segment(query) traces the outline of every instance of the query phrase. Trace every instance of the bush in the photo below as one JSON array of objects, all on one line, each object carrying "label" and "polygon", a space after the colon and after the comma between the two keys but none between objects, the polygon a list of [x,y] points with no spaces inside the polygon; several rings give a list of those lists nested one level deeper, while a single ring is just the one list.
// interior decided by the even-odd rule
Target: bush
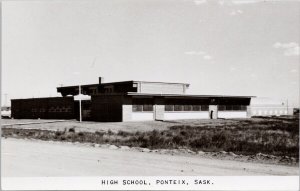
[{"label": "bush", "polygon": [[109,129],[107,133],[109,134],[107,135],[113,135],[114,133]]},{"label": "bush", "polygon": [[181,136],[177,135],[172,138],[172,142],[177,145],[181,145],[179,146],[183,145],[184,141],[184,138]]},{"label": "bush", "polygon": [[103,137],[103,136],[105,133],[106,132],[101,132],[97,131],[94,133],[98,136]]},{"label": "bush", "polygon": [[117,135],[125,137],[131,135],[131,133],[125,131],[119,130],[117,134]]},{"label": "bush", "polygon": [[79,136],[83,136],[85,134],[83,132],[79,132],[78,135]]},{"label": "bush", "polygon": [[75,128],[73,128],[75,127],[71,128],[67,131],[70,132],[75,133]]}]

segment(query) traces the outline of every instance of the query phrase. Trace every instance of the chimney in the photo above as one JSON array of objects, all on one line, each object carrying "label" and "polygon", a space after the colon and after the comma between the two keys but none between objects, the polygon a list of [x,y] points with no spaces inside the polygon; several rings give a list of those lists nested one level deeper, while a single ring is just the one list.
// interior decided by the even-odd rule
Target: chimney
[{"label": "chimney", "polygon": [[99,77],[99,84],[101,84],[104,80],[104,78],[103,77]]}]

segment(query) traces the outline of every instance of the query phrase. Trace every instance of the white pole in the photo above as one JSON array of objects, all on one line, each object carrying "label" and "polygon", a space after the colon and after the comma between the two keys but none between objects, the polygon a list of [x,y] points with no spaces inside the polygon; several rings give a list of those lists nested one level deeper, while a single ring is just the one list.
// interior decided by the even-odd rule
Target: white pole
[{"label": "white pole", "polygon": [[81,93],[81,87],[79,84],[79,118],[80,124],[82,122],[82,118],[81,105],[81,95],[80,97]]}]

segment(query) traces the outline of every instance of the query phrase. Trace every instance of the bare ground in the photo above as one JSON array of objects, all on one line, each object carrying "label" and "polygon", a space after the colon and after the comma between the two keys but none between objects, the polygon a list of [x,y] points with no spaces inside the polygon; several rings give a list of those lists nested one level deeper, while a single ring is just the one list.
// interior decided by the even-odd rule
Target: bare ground
[{"label": "bare ground", "polygon": [[237,161],[224,160],[202,157],[199,155],[174,155],[149,152],[141,152],[126,148],[106,147],[108,148],[98,147],[92,147],[86,144],[54,142],[35,140],[7,138],[1,140],[1,146],[2,176],[9,177],[16,176],[20,177],[39,176],[161,176],[166,175],[170,176],[183,175],[278,175],[298,175],[298,166],[288,166],[250,163]]}]

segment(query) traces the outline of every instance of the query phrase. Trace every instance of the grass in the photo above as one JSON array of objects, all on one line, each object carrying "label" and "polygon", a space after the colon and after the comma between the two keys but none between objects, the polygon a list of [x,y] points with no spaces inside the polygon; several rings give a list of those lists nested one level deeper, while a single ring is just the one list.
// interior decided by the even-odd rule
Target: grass
[{"label": "grass", "polygon": [[214,124],[213,121],[204,125],[190,125],[182,124],[170,126],[167,130],[160,130],[128,132],[121,130],[115,132],[111,130],[91,132],[77,132],[73,129],[61,131],[55,131],[32,129],[3,128],[2,136],[25,137],[46,140],[51,140],[75,142],[84,142],[102,144],[112,144],[121,146],[140,147],[152,149],[172,149],[185,148],[197,151],[222,151],[233,152],[237,154],[252,155],[258,153],[272,154],[278,156],[286,156],[299,158],[299,118],[296,116],[291,118],[285,117],[268,117],[256,119],[252,119],[238,120],[227,124],[225,119],[223,124]]}]

